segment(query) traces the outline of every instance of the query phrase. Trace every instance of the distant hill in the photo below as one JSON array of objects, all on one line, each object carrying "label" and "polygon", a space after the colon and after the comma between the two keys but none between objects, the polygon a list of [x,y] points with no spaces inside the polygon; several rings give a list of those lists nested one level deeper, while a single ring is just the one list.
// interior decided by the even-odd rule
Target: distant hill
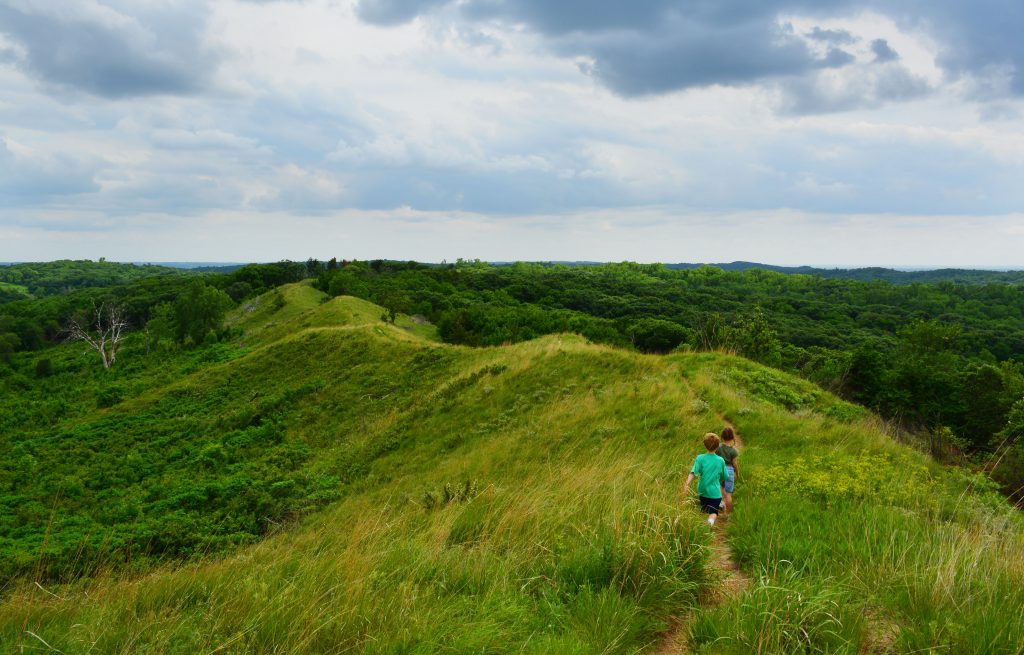
[{"label": "distant hill", "polygon": [[[985,284],[990,283],[1019,284],[1024,283],[1024,270],[1006,271],[950,268],[922,270],[903,270],[880,267],[848,268],[823,268],[808,266],[784,266],[744,261],[735,261],[727,263],[673,263],[663,264],[667,269],[682,270],[692,270],[707,266],[718,268],[726,271],[742,271],[759,269],[788,274],[800,274],[828,278],[867,281],[881,280],[895,284],[933,283],[948,282],[959,284]],[[546,261],[537,263],[545,265],[558,265],[576,267],[603,266],[608,262],[586,261]],[[507,266],[515,262],[490,262],[497,266]]]},{"label": "distant hill", "polygon": [[805,266],[791,267],[741,261],[707,264],[688,263],[666,264],[666,268],[687,270],[699,268],[703,266],[711,266],[730,271],[741,271],[753,269],[763,269],[782,273],[811,275],[826,278],[834,278],[864,281],[880,280],[896,284],[953,282],[959,284],[975,284],[996,283],[1019,284],[1024,283],[1024,271],[994,271],[954,268],[913,271],[904,271],[888,268],[875,267],[844,269],[830,269]]},{"label": "distant hill", "polygon": [[207,272],[230,273],[240,268],[245,265],[244,263],[232,262],[157,262],[153,263],[133,262],[136,265],[155,265],[159,266],[180,269],[184,269],[199,272]]}]

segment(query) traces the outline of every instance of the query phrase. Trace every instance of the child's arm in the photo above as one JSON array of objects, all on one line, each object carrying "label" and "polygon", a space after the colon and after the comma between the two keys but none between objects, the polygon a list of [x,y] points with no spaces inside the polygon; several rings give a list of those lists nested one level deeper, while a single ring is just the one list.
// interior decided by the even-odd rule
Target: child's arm
[{"label": "child's arm", "polygon": [[737,454],[733,461],[733,465],[735,477],[738,480],[740,473],[739,465],[738,464],[739,454]]},{"label": "child's arm", "polygon": [[684,488],[685,491],[689,492],[690,486],[695,477],[693,473],[692,472],[688,475]]}]

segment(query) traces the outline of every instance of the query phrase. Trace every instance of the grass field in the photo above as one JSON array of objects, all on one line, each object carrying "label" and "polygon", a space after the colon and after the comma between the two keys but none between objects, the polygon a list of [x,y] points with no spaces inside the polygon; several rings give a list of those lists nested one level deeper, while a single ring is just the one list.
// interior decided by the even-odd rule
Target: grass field
[{"label": "grass field", "polygon": [[[217,552],[212,536],[188,556],[134,569],[97,557],[86,575],[41,580],[24,573],[6,587],[0,606],[0,640],[4,651],[84,653],[632,653],[653,651],[673,617],[691,615],[689,647],[700,653],[864,653],[1024,653],[1024,534],[1019,517],[978,477],[942,468],[888,438],[875,418],[799,380],[722,353],[647,356],[590,344],[572,335],[548,337],[512,346],[473,349],[436,344],[430,327],[400,316],[395,326],[382,323],[380,308],[348,297],[331,300],[300,284],[242,308],[232,323],[241,333],[228,358],[185,365],[167,379],[153,378],[110,408],[83,410],[71,420],[79,434],[134,444],[130,450],[161,459],[164,451],[145,448],[154,433],[165,434],[164,447],[185,453],[182,465],[161,463],[163,476],[197,476],[216,484],[236,472],[236,441],[260,413],[273,417],[280,434],[248,479],[295,511],[262,525],[264,539]],[[742,595],[715,607],[697,602],[720,578],[709,556],[710,532],[680,488],[705,431],[718,431],[729,420],[746,440],[734,516],[724,526],[732,553],[754,582]],[[231,495],[176,509],[184,516],[229,518]],[[302,451],[303,456],[283,463],[266,454]],[[179,418],[180,399],[188,398],[193,416]],[[144,479],[125,488],[151,491]]]}]

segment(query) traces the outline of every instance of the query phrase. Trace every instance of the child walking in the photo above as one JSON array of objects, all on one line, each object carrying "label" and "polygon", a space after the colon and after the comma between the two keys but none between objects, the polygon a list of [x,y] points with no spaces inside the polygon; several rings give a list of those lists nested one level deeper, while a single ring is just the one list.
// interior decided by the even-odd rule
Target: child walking
[{"label": "child walking", "polygon": [[697,456],[686,482],[685,488],[688,493],[692,482],[695,477],[699,478],[697,489],[701,510],[709,515],[707,520],[708,524],[713,526],[717,518],[722,499],[722,489],[726,476],[725,460],[715,453],[720,443],[718,435],[712,433],[706,433],[703,439],[703,444],[707,452]]},{"label": "child walking", "polygon": [[738,474],[738,462],[739,452],[735,445],[735,434],[732,427],[726,426],[722,431],[721,439],[723,443],[718,448],[716,452],[725,462],[727,476],[723,484],[723,493],[726,513],[731,515],[733,506],[733,494],[735,481]]}]

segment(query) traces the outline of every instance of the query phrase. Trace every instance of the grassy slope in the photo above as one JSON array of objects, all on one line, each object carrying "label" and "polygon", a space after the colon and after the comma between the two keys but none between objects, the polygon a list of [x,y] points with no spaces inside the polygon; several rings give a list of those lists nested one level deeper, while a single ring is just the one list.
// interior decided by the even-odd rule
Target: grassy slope
[{"label": "grassy slope", "polygon": [[338,479],[341,500],[262,541],[228,555],[132,577],[108,573],[45,592],[27,582],[13,590],[0,605],[0,643],[73,652],[364,652],[635,652],[655,642],[662,620],[693,605],[698,587],[714,582],[706,569],[708,534],[693,510],[680,511],[679,486],[703,433],[731,420],[748,444],[729,537],[737,557],[760,582],[730,605],[697,612],[692,643],[701,652],[853,653],[883,632],[901,653],[936,646],[943,652],[1019,652],[1024,639],[1021,528],[1016,518],[992,496],[963,490],[975,481],[940,469],[884,437],[870,418],[799,381],[724,355],[643,356],[588,344],[575,337],[550,337],[514,346],[476,350],[440,345],[379,321],[379,308],[344,297],[322,305],[316,292],[300,285],[284,289],[285,306],[272,313],[263,302],[237,318],[251,352],[207,368],[110,411],[129,414],[151,408],[169,394],[189,394],[204,411],[231,423],[231,415],[260,411],[254,392],[281,397],[287,438],[314,451],[305,475]]},{"label": "grassy slope", "polygon": [[[984,479],[957,469],[945,469],[886,438],[870,419],[846,424],[828,418],[835,412],[783,411],[756,401],[736,385],[729,361],[718,358],[699,368],[693,385],[717,408],[736,423],[746,438],[746,476],[741,485],[741,506],[730,526],[730,543],[743,568],[761,582],[737,601],[699,615],[694,628],[694,640],[705,653],[791,652],[1024,653],[1024,554],[1024,530],[1019,513],[1007,506]],[[860,650],[870,644],[893,650]],[[802,382],[791,380],[795,390]]]}]

